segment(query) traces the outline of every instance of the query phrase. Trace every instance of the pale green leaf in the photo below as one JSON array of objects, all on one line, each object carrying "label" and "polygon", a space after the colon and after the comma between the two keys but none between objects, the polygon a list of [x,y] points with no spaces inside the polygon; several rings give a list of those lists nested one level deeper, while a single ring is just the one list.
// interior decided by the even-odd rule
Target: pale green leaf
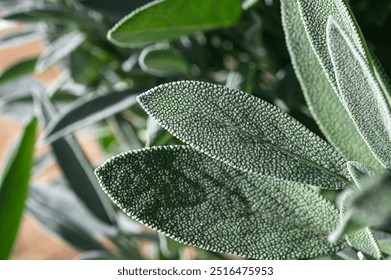
[{"label": "pale green leaf", "polygon": [[[358,250],[374,258],[379,259],[382,257],[381,251],[380,250],[379,245],[373,234],[371,229],[369,227],[365,227],[360,229],[354,230],[346,234],[345,237],[349,245]],[[340,210],[341,220],[344,219],[351,206],[353,196],[351,191],[347,191],[343,198],[341,208]]]},{"label": "pale green leaf", "polygon": [[[358,132],[338,98],[336,90],[329,81],[307,37],[305,28],[300,15],[297,2],[289,0],[284,0],[281,2],[282,8],[282,19],[287,43],[293,65],[311,112],[320,128],[326,137],[335,148],[348,160],[355,160],[366,164],[380,171],[381,166],[371,152]],[[326,23],[323,30],[326,31]]]},{"label": "pale green leaf", "polygon": [[333,253],[344,247],[344,243],[330,244],[327,240],[327,235],[338,223],[338,212],[333,205],[308,187],[243,172],[228,166],[201,153],[188,146],[162,146],[125,153],[111,159],[95,171],[103,189],[120,208],[131,217],[183,243],[189,244],[212,251],[230,253],[252,258],[273,259],[311,258],[320,255]]},{"label": "pale green leaf", "polygon": [[27,196],[31,169],[33,164],[33,155],[35,143],[37,123],[37,119],[34,117],[25,127],[21,137],[14,147],[9,157],[5,162],[6,164],[2,171],[0,182],[0,219],[1,223],[0,230],[0,260],[8,259],[12,252],[13,246],[17,236],[18,231],[25,205],[25,200]]},{"label": "pale green leaf", "polygon": [[66,34],[50,44],[44,51],[39,58],[37,62],[35,70],[38,72],[42,72],[43,71],[57,62],[66,56],[82,44],[85,39],[85,35],[77,31]]},{"label": "pale green leaf", "polygon": [[111,29],[108,34],[109,40],[120,46],[133,47],[137,47],[163,40],[168,40],[177,38],[183,35],[187,35],[196,31],[200,31],[229,26],[235,23],[239,18],[241,14],[241,5],[239,0],[220,0],[217,6],[215,2],[208,0],[170,0],[166,1],[158,0],[150,3],[136,10],[124,18]]},{"label": "pale green leaf", "polygon": [[358,130],[372,152],[382,165],[387,168],[391,168],[391,119],[389,107],[380,86],[372,72],[368,63],[353,44],[346,33],[333,17],[330,17],[327,26],[327,44],[334,70],[337,84],[341,101]]},{"label": "pale green leaf", "polygon": [[302,125],[274,106],[260,99],[240,91],[202,82],[190,81],[184,81],[161,85],[139,96],[138,100],[144,109],[163,127],[176,137],[208,155],[234,167],[269,177],[298,182],[329,189],[340,189],[346,186],[348,176],[344,160],[336,151],[323,140],[308,130]]},{"label": "pale green leaf", "polygon": [[54,117],[47,126],[46,131],[46,137],[45,142],[50,143],[59,139],[76,130],[98,122],[123,111],[136,103],[136,96],[134,95],[143,91],[139,88],[135,88],[119,92],[116,92],[101,96],[89,99],[80,99],[71,104]]},{"label": "pale green leaf", "polygon": [[373,176],[375,175],[375,171],[366,165],[359,162],[354,162],[351,161],[347,162],[347,167],[352,178],[357,188],[355,188],[361,190],[363,186],[362,183],[363,183],[363,179],[368,176]]}]

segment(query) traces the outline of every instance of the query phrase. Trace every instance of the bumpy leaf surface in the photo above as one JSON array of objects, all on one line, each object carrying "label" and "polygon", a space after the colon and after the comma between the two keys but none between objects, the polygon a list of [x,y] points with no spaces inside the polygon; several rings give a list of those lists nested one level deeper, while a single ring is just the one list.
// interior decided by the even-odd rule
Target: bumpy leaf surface
[{"label": "bumpy leaf surface", "polygon": [[138,97],[140,104],[157,122],[175,136],[199,150],[236,168],[270,177],[299,182],[330,189],[340,189],[346,185],[348,176],[344,160],[333,148],[298,122],[274,106],[262,100],[240,91],[202,82],[186,81],[166,84],[154,88]]},{"label": "bumpy leaf surface", "polygon": [[[325,136],[330,142],[346,159],[360,161],[377,169],[381,169],[380,165],[369,149],[354,125],[345,109],[337,96],[336,87],[332,86],[327,77],[318,58],[310,44],[299,10],[297,1],[281,0],[282,18],[287,44],[295,71],[305,96],[311,112]],[[322,29],[326,30],[326,24]],[[326,46],[325,40],[324,45]]]},{"label": "bumpy leaf surface", "polygon": [[327,44],[332,62],[339,91],[341,101],[355,125],[372,152],[382,165],[391,169],[391,119],[389,107],[380,86],[372,72],[367,62],[350,40],[347,34],[332,16],[327,23]]},{"label": "bumpy leaf surface", "polygon": [[344,243],[330,244],[327,240],[327,235],[338,223],[338,211],[328,202],[308,187],[304,187],[299,185],[240,171],[211,158],[188,146],[162,146],[122,154],[111,159],[96,170],[96,174],[104,190],[115,203],[126,213],[133,218],[179,241],[213,251],[230,253],[252,258],[272,259],[308,258],[335,252],[343,247]]}]

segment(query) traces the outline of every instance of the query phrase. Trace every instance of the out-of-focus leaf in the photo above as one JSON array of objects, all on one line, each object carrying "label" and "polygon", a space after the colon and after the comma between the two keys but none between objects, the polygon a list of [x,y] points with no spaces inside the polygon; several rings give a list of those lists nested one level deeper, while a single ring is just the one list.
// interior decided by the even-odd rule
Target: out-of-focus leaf
[{"label": "out-of-focus leaf", "polygon": [[327,29],[327,43],[335,73],[335,78],[338,86],[340,99],[356,127],[371,151],[383,166],[387,168],[391,168],[391,118],[390,109],[388,104],[379,85],[368,64],[355,47],[339,24],[331,17],[328,22]]},{"label": "out-of-focus leaf", "polygon": [[[321,130],[329,141],[348,160],[363,162],[379,171],[383,168],[371,152],[354,125],[339,99],[337,93],[337,86],[332,84],[323,69],[322,65],[313,49],[307,36],[305,27],[298,6],[297,1],[285,0],[281,1],[282,15],[282,20],[288,47],[294,68],[303,91],[310,110]],[[327,18],[323,27],[324,31],[324,40],[325,38]],[[326,40],[323,41],[324,47],[326,47]],[[314,16],[321,14],[322,12],[312,15]],[[318,19],[313,19],[314,23]]]},{"label": "out-of-focus leaf", "polygon": [[183,35],[191,34],[196,31],[200,31],[229,26],[235,23],[239,18],[241,14],[241,6],[239,0],[220,0],[217,6],[215,2],[208,0],[195,0],[191,1],[185,0],[172,0],[166,1],[156,0],[136,10],[124,18],[111,29],[108,34],[108,39],[119,46],[130,47],[137,47],[163,40],[168,40],[177,38]]},{"label": "out-of-focus leaf", "polygon": [[116,229],[107,225],[93,215],[71,191],[64,187],[59,185],[45,186],[37,186],[33,185],[30,191],[27,206],[29,212],[42,226],[79,249],[84,250],[94,250],[103,249],[102,245],[98,242],[98,238],[103,236],[116,234]]},{"label": "out-of-focus leaf", "polygon": [[18,62],[5,70],[0,74],[0,83],[4,83],[6,82],[25,75],[32,73],[34,70],[35,65],[37,61],[37,58],[30,58]]},{"label": "out-of-focus leaf", "polygon": [[147,120],[146,135],[146,146],[148,147],[153,146],[157,146],[165,144],[171,137],[171,135],[162,127],[151,117],[149,116]]},{"label": "out-of-focus leaf", "polygon": [[[102,192],[96,179],[94,176],[92,168],[77,142],[76,142],[72,136],[67,136],[62,139],[60,139],[52,143],[52,150],[63,173],[71,188],[80,199],[93,214],[106,223],[110,224],[114,224],[116,215],[112,206]],[[49,100],[42,94],[36,94],[35,96],[44,122],[46,123],[54,117],[55,111]]]},{"label": "out-of-focus leaf", "polygon": [[59,38],[55,41],[48,45],[47,50],[46,48],[37,61],[36,70],[37,72],[41,72],[56,63],[60,60],[65,57],[74,50],[82,44],[85,39],[85,35],[79,32],[75,31],[67,34]]},{"label": "out-of-focus leaf", "polygon": [[122,116],[118,115],[115,115],[110,123],[114,128],[114,133],[116,138],[122,147],[123,151],[126,151],[140,148],[143,146],[139,138],[138,137],[136,129],[133,126],[129,121],[125,120]]},{"label": "out-of-focus leaf", "polygon": [[377,240],[379,245],[382,252],[386,254],[391,255],[391,234],[389,233],[377,230],[373,230],[373,234],[376,239]]},{"label": "out-of-focus leaf", "polygon": [[243,10],[247,10],[256,5],[259,1],[260,0],[246,0],[242,1],[242,6]]},{"label": "out-of-focus leaf", "polygon": [[189,74],[190,70],[190,66],[188,62],[184,56],[179,52],[173,49],[165,49],[154,46],[150,46],[143,49],[139,57],[139,64],[142,70],[152,75],[160,77],[185,76]]},{"label": "out-of-focus leaf", "polygon": [[113,254],[107,251],[100,250],[96,250],[94,251],[90,251],[84,252],[75,258],[78,260],[117,260],[121,259],[119,258]]},{"label": "out-of-focus leaf", "polygon": [[4,35],[0,36],[0,47],[3,48],[7,48],[17,46],[31,42],[35,41],[42,40],[45,38],[45,34],[41,31],[37,30],[37,27],[29,28],[29,26],[34,24],[30,24],[25,28],[20,31],[17,31],[4,34]]},{"label": "out-of-focus leaf", "polygon": [[338,212],[333,205],[308,187],[243,172],[205,155],[188,146],[163,146],[135,151],[116,156],[98,168],[95,172],[103,188],[110,198],[125,212],[131,217],[183,243],[200,247],[209,250],[235,254],[252,258],[272,259],[309,258],[320,255],[333,253],[344,247],[344,243],[330,244],[327,240],[327,235],[338,223]]},{"label": "out-of-focus leaf", "polygon": [[242,170],[256,173],[265,176],[330,189],[342,189],[348,184],[348,175],[344,159],[326,142],[308,130],[301,124],[274,106],[260,99],[240,91],[222,87],[214,84],[192,81],[184,81],[164,84],[147,91],[138,97],[141,106],[164,128],[181,140],[210,156]]},{"label": "out-of-focus leaf", "polygon": [[5,162],[5,166],[2,172],[0,182],[0,219],[1,223],[0,232],[0,238],[1,242],[0,251],[0,259],[8,259],[11,255],[13,246],[15,241],[25,205],[25,200],[27,196],[31,169],[33,164],[33,155],[36,135],[37,121],[35,117],[25,126],[24,131],[20,139]]},{"label": "out-of-focus leaf", "polygon": [[109,15],[117,17],[122,17],[126,15],[137,8],[151,2],[151,0],[109,0],[111,1],[103,0],[78,0],[81,4],[89,8],[103,13]]},{"label": "out-of-focus leaf", "polygon": [[67,108],[63,110],[53,118],[47,126],[46,133],[46,137],[45,141],[49,143],[53,142],[75,130],[82,128],[112,116],[128,108],[136,103],[136,94],[140,93],[144,89],[138,88],[113,93],[103,96],[96,97],[88,100],[81,99],[68,106]]}]

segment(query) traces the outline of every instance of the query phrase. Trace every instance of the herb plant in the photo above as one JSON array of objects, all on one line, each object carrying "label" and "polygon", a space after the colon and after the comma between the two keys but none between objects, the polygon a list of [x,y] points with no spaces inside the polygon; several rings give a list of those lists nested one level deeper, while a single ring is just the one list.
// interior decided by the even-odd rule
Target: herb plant
[{"label": "herb plant", "polygon": [[[281,11],[286,40],[295,71],[312,114],[326,139],[320,137],[279,109],[255,96],[235,89],[198,81],[183,81],[167,83],[153,88],[138,96],[137,100],[147,113],[162,127],[186,144],[144,148],[121,154],[107,161],[95,171],[103,189],[116,205],[132,218],[181,242],[216,252],[236,254],[245,257],[267,259],[303,259],[327,256],[334,258],[383,258],[389,255],[389,223],[391,216],[391,185],[388,170],[391,166],[390,80],[369,50],[350,10],[342,0],[293,1],[281,0]],[[109,33],[109,38],[116,44],[123,46],[162,40],[156,33],[148,31],[148,23],[161,24],[148,19],[163,7],[183,3],[183,0],[158,1],[135,12],[117,24]],[[342,198],[339,208],[323,195],[332,192],[338,193]],[[186,26],[165,39],[171,39],[194,30]],[[145,23],[143,37],[135,36],[140,19]],[[232,4],[237,1],[222,1]]]}]

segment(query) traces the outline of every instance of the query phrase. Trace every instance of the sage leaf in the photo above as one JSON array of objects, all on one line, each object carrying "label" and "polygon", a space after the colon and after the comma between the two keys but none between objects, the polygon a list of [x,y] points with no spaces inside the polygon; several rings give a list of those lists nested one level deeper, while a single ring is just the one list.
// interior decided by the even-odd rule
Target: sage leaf
[{"label": "sage leaf", "polygon": [[111,159],[94,171],[104,191],[125,213],[146,225],[159,231],[180,242],[213,251],[229,253],[251,258],[274,259],[310,258],[320,255],[333,253],[344,247],[344,242],[330,244],[327,240],[327,235],[338,223],[338,212],[333,205],[308,187],[299,187],[299,185],[240,171],[211,158],[190,147],[181,145],[154,147],[122,154]]},{"label": "sage leaf", "polygon": [[196,31],[200,31],[229,26],[235,23],[239,18],[241,14],[241,5],[239,0],[220,0],[217,6],[215,2],[207,0],[195,0],[191,1],[183,0],[172,0],[166,1],[156,0],[134,11],[125,17],[110,30],[108,34],[108,39],[116,45],[126,47],[139,47],[162,40],[168,40],[177,38],[183,35],[187,35]]},{"label": "sage leaf", "polygon": [[50,44],[44,51],[39,58],[37,62],[35,70],[38,72],[42,72],[43,71],[65,57],[83,43],[85,39],[85,35],[77,31],[66,34]]},{"label": "sage leaf", "polygon": [[10,155],[6,160],[6,164],[3,169],[0,181],[0,222],[1,220],[0,235],[1,244],[0,249],[0,260],[8,259],[11,256],[13,247],[17,234],[24,210],[26,197],[27,197],[31,169],[33,164],[33,155],[35,143],[37,123],[37,120],[34,116],[29,123],[25,127],[21,137],[14,147]]},{"label": "sage leaf", "polygon": [[331,84],[324,71],[322,65],[313,49],[307,36],[305,27],[301,17],[297,1],[283,0],[281,4],[282,20],[288,48],[294,68],[310,110],[321,130],[331,144],[348,160],[355,160],[366,164],[378,170],[382,169],[381,165],[373,155],[357,130],[340,101],[337,95],[337,88]]},{"label": "sage leaf", "polygon": [[[369,227],[365,227],[357,230],[353,230],[352,232],[346,234],[345,237],[349,245],[358,250],[374,258],[379,259],[382,257],[378,242],[374,236],[371,229]],[[353,198],[352,191],[347,191],[343,198],[341,207],[340,211],[341,219],[345,219],[345,216],[349,210],[351,206],[352,200]]]},{"label": "sage leaf", "polygon": [[16,79],[22,76],[24,76],[33,72],[37,61],[37,58],[28,58],[20,61],[11,66],[5,70],[0,74],[0,84],[5,83],[14,79]]},{"label": "sage leaf", "polygon": [[346,33],[333,17],[330,17],[327,26],[327,44],[334,70],[337,84],[341,101],[358,130],[367,144],[371,151],[383,166],[391,169],[391,118],[389,106],[377,81],[364,57],[361,55],[351,41]]},{"label": "sage leaf", "polygon": [[[91,166],[77,142],[71,134],[61,139],[56,140],[51,144],[53,153],[55,156],[57,162],[70,186],[74,192],[92,213],[102,221],[110,225],[115,224],[116,220],[116,214],[109,200],[104,196],[94,175]],[[35,102],[40,110],[43,122],[46,123],[55,116],[55,109],[46,96],[45,96],[39,92],[34,93]]]},{"label": "sage leaf", "polygon": [[158,86],[140,95],[138,100],[143,108],[163,127],[176,137],[208,155],[236,168],[272,178],[277,178],[289,181],[303,183],[328,189],[340,189],[346,186],[348,176],[344,159],[331,147],[323,140],[308,130],[302,125],[274,106],[260,99],[240,91],[202,82],[190,81],[170,83]]},{"label": "sage leaf", "polygon": [[377,230],[373,230],[373,232],[374,236],[378,242],[379,245],[382,252],[388,255],[391,255],[391,234],[389,233]]},{"label": "sage leaf", "polygon": [[75,130],[83,128],[87,126],[98,122],[114,115],[136,104],[136,94],[140,93],[144,89],[136,88],[132,89],[108,94],[90,99],[81,99],[73,103],[54,117],[47,126],[46,131],[46,137],[45,142],[50,143],[57,140]]}]

